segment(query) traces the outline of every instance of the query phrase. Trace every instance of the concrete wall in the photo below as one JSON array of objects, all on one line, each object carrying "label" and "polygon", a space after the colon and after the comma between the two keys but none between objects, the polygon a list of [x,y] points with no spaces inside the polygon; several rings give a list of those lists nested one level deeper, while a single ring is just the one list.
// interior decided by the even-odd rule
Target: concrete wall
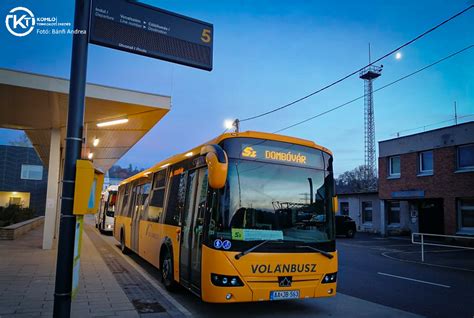
[{"label": "concrete wall", "polygon": [[10,146],[0,145],[0,191],[7,192],[25,192],[30,193],[30,207],[34,209],[37,215],[44,215],[46,200],[47,176],[47,167],[43,167],[43,176],[42,180],[27,180],[21,179],[21,168],[22,164],[37,165],[43,165],[34,148],[28,147]]},{"label": "concrete wall", "polygon": [[44,221],[44,216],[40,216],[20,223],[13,224],[9,226],[0,228],[0,240],[13,240],[39,226],[43,225]]},{"label": "concrete wall", "polygon": [[[380,233],[380,201],[376,193],[369,194],[338,194],[339,205],[343,202],[349,202],[349,216],[356,222],[357,230],[358,231],[377,233]],[[362,202],[366,201],[372,202],[372,223],[362,223]],[[339,212],[340,214],[341,209],[339,206]]]},{"label": "concrete wall", "polygon": [[[382,210],[381,201],[377,193],[362,193],[358,194],[338,194],[339,206],[339,213],[341,213],[341,203],[349,203],[349,215],[356,223],[357,231],[364,232],[377,233],[386,235],[404,235],[418,231],[418,219],[412,219],[410,215],[410,203],[407,201],[395,201],[400,203],[400,223],[396,223],[388,224],[389,201],[384,201],[385,205],[385,210]],[[362,203],[367,201],[372,202],[372,223],[362,223]],[[385,226],[381,223],[385,221]]]}]

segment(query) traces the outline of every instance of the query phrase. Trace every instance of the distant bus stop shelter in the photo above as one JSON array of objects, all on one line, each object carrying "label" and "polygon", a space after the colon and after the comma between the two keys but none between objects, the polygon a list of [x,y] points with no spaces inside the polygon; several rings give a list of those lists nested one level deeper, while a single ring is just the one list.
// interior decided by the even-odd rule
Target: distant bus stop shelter
[{"label": "distant bus stop shelter", "polygon": [[[43,249],[51,249],[59,227],[60,186],[66,133],[69,81],[64,79],[3,69],[0,69],[0,128],[24,130],[43,163],[48,169],[48,178],[43,242]],[[92,84],[86,84],[86,99],[83,149],[82,154],[85,159],[91,152],[94,166],[105,172],[163,118],[170,109],[171,97]],[[123,119],[124,123],[99,127],[97,124]],[[94,140],[98,140],[98,144],[94,146]]]}]

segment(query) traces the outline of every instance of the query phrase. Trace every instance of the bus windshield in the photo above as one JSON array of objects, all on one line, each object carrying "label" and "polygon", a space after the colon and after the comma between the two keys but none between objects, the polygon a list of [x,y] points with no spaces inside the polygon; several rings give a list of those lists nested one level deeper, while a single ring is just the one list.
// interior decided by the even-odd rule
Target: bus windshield
[{"label": "bus windshield", "polygon": [[332,184],[329,180],[330,172],[319,169],[256,161],[229,159],[228,184],[221,193],[218,207],[212,217],[209,229],[210,239],[228,239],[234,241],[251,241],[274,240],[302,243],[319,243],[331,241],[334,237],[332,212],[328,203],[332,195]]}]

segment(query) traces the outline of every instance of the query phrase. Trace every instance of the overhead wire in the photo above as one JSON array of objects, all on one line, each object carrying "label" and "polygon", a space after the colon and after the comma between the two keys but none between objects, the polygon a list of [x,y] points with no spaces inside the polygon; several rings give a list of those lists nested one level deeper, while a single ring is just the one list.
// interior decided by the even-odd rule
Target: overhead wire
[{"label": "overhead wire", "polygon": [[407,129],[399,131],[395,133],[391,134],[391,136],[395,136],[399,137],[400,134],[406,132],[408,132],[428,127],[445,123],[465,118],[469,117],[474,116],[474,114],[466,114],[466,115],[454,117],[450,119],[445,120],[421,126],[414,128]]},{"label": "overhead wire", "polygon": [[[434,62],[406,75],[378,88],[373,91],[374,93],[384,89],[419,73],[442,62],[451,58],[468,50],[474,48],[474,43],[468,46]],[[319,117],[348,105],[364,98],[368,94],[364,94],[351,100],[322,112],[303,120],[275,131],[272,133],[277,133],[289,129],[307,122]]]},{"label": "overhead wire", "polygon": [[323,87],[304,96],[286,104],[268,111],[252,116],[239,120],[240,122],[244,122],[259,118],[289,107],[323,91],[347,79],[378,62],[382,60],[405,47],[411,44],[439,28],[445,24],[460,16],[474,7],[474,5],[470,5],[470,6],[448,18],[427,30],[410,40],[373,61],[368,64],[333,82]]}]

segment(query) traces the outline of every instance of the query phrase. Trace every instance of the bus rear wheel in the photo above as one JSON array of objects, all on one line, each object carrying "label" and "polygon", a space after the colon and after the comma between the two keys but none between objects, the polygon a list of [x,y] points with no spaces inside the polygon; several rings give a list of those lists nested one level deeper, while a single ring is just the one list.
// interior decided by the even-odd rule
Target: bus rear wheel
[{"label": "bus rear wheel", "polygon": [[177,286],[177,285],[174,279],[173,268],[173,261],[172,256],[170,250],[168,246],[164,246],[165,251],[164,251],[161,262],[160,266],[161,270],[162,281],[165,287],[168,291],[175,291]]},{"label": "bus rear wheel", "polygon": [[125,242],[125,237],[122,229],[120,237],[120,248],[123,254],[127,254],[129,253],[129,249],[126,247]]}]

